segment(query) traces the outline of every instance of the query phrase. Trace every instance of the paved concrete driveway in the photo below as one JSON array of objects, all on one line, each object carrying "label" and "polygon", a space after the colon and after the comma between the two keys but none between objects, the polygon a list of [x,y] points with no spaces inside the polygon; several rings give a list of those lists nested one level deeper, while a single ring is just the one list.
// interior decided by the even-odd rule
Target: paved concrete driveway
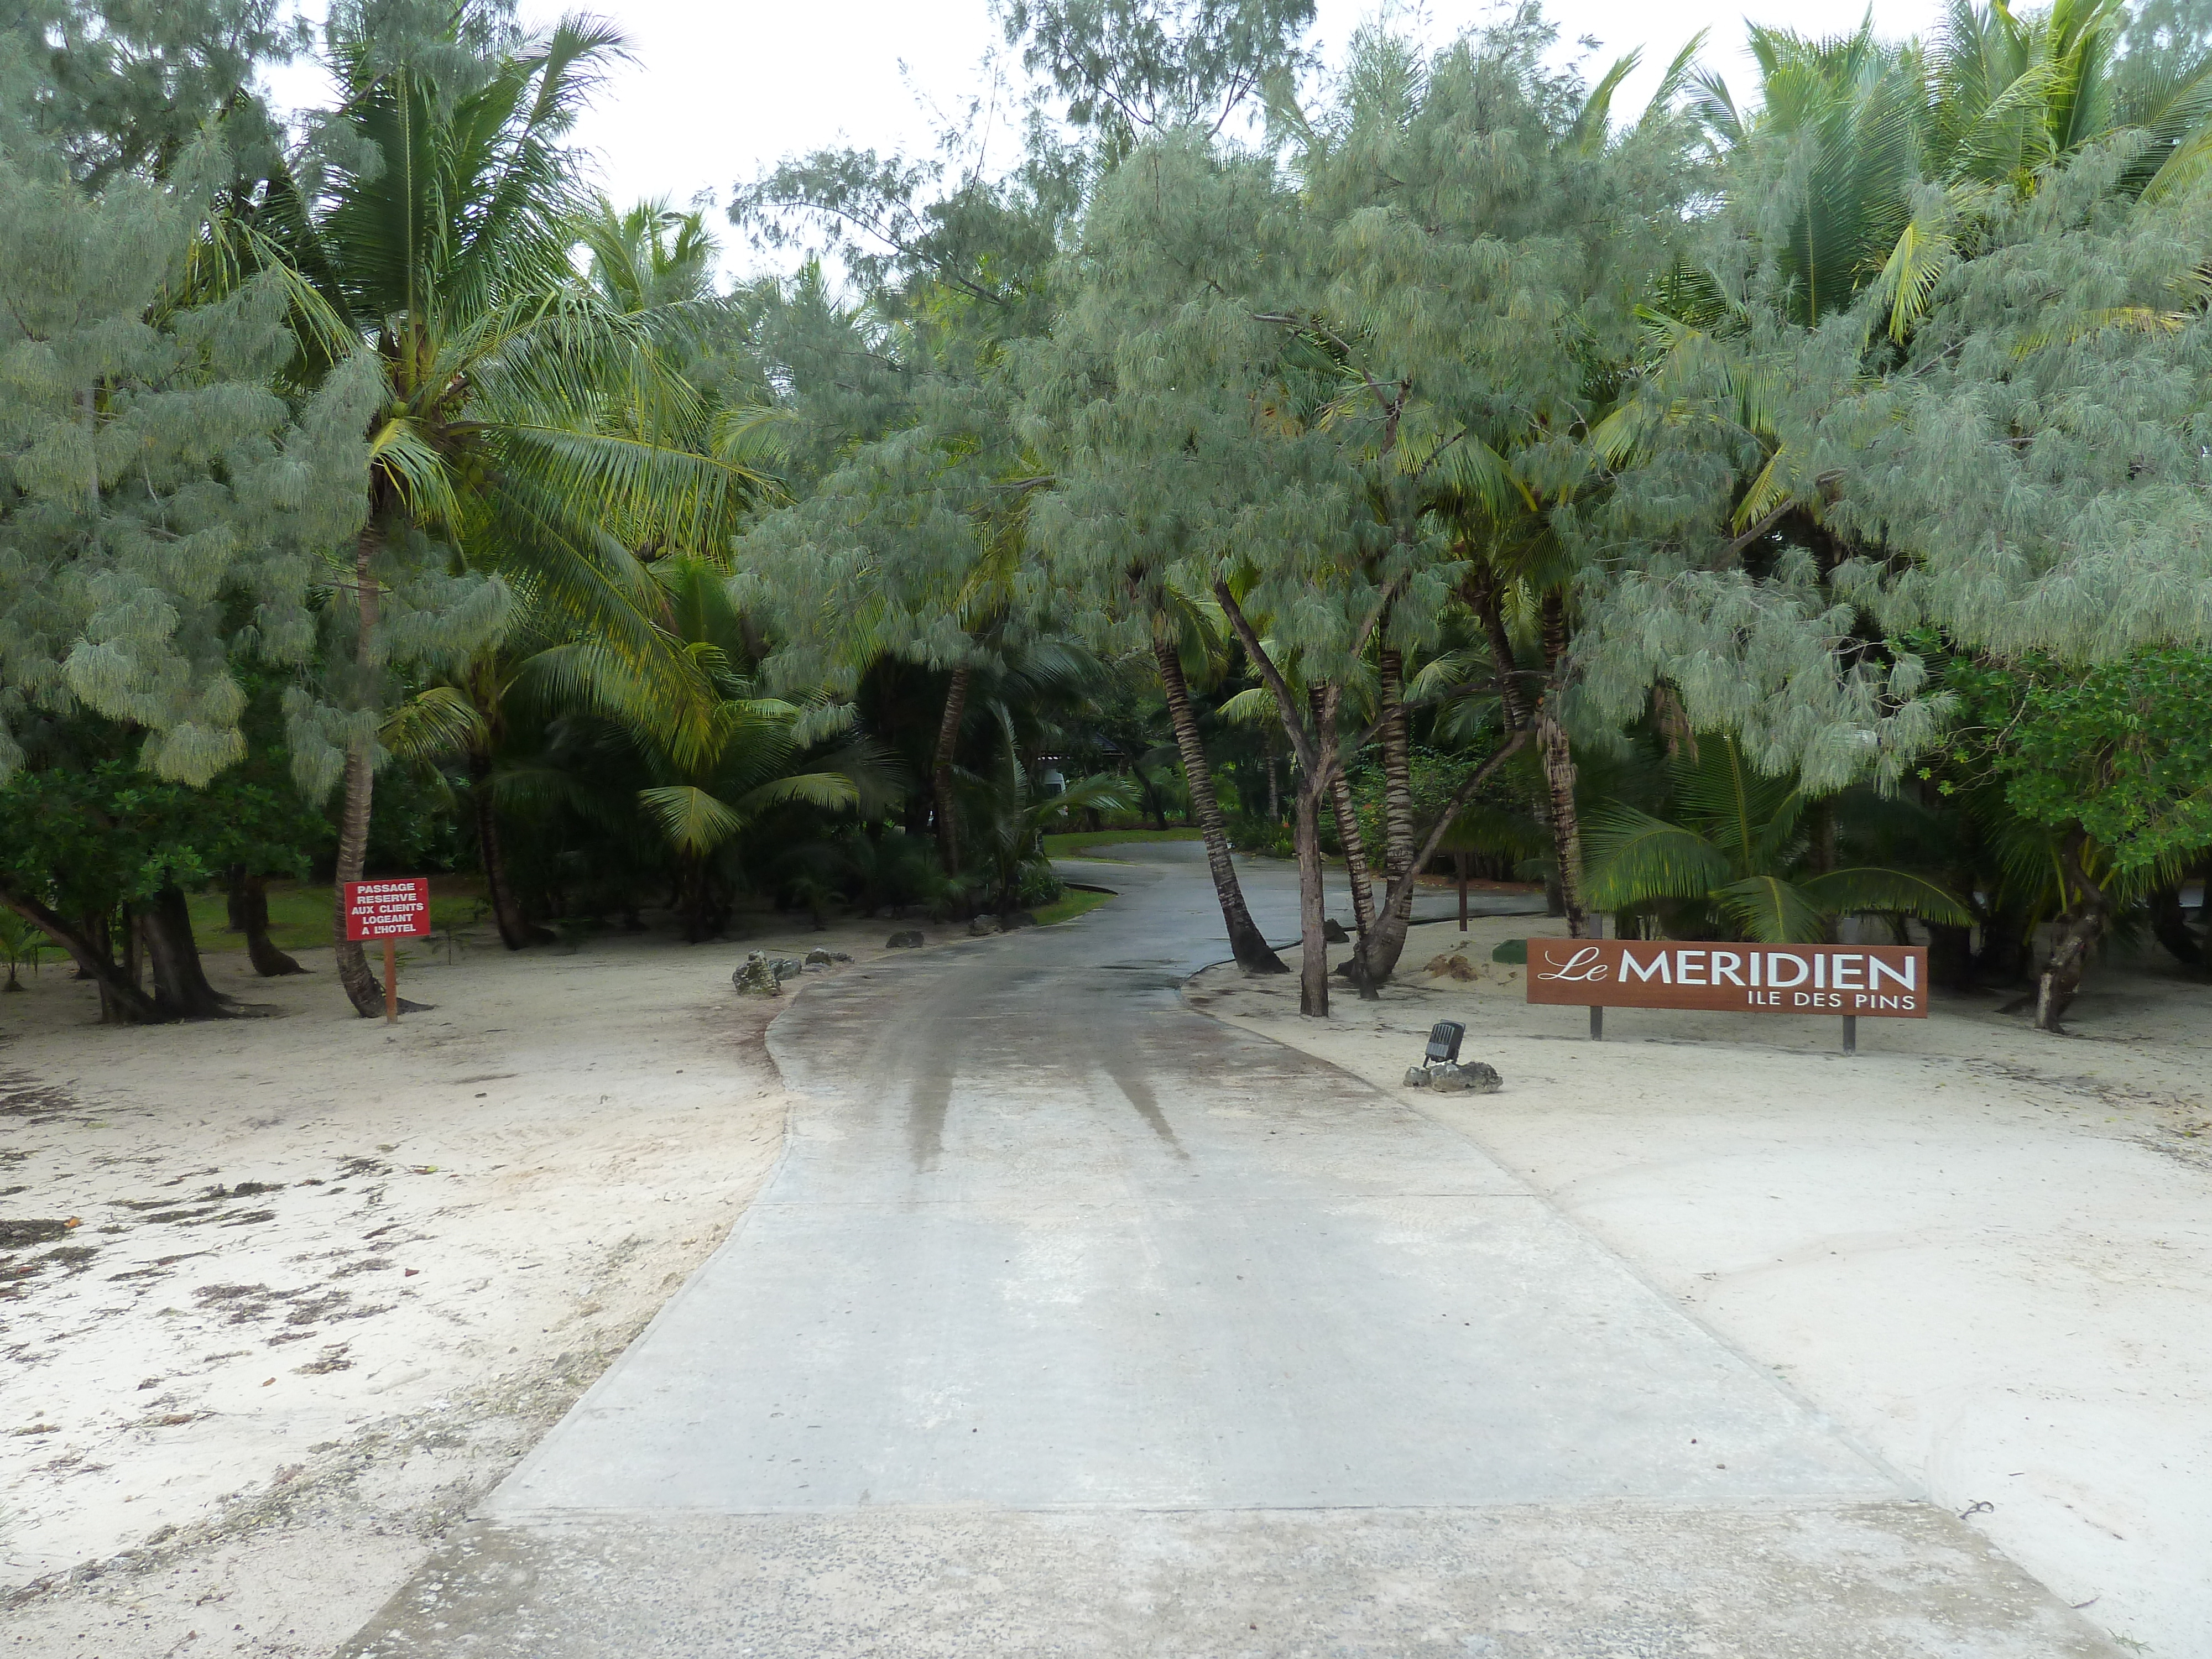
[{"label": "paved concrete driveway", "polygon": [[[960,945],[815,982],[771,1031],[775,1057],[808,1097],[780,1170],[735,1234],[453,1541],[353,1643],[357,1656],[1328,1655],[2001,1656],[2102,1655],[2099,1638],[1949,1516],[1929,1510],[1748,1360],[1718,1342],[1470,1145],[1400,1100],[1182,1006],[1179,978],[1223,953],[1210,884],[1193,848],[1165,846],[1097,874],[1124,896],[1075,926]],[[1255,911],[1279,938],[1296,914],[1288,871],[1254,868]]]}]

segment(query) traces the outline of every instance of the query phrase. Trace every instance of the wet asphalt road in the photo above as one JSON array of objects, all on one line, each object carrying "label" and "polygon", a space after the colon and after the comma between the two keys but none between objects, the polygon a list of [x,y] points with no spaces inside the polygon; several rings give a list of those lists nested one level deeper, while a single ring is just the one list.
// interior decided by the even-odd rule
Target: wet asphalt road
[{"label": "wet asphalt road", "polygon": [[[1166,845],[1096,874],[1123,896],[1077,924],[952,946],[817,981],[770,1030],[771,1053],[806,1098],[776,1174],[736,1231],[615,1366],[348,1650],[360,1656],[1323,1655],[1973,1656],[2024,1659],[2106,1651],[2063,1607],[1674,1306],[1459,1134],[1322,1064],[1188,1010],[1179,981],[1224,954],[1211,887],[1193,848]],[[1271,938],[1294,929],[1295,884],[1280,866],[1255,866],[1249,894]]]}]

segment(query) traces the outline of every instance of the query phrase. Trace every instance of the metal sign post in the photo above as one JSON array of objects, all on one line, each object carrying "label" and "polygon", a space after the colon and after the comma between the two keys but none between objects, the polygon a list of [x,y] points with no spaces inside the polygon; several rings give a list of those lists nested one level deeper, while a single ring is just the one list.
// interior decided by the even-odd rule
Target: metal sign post
[{"label": "metal sign post", "polygon": [[342,893],[349,941],[381,940],[384,947],[384,983],[386,1024],[395,1024],[398,1015],[397,941],[402,938],[427,938],[430,933],[428,884],[425,877],[345,883]]}]

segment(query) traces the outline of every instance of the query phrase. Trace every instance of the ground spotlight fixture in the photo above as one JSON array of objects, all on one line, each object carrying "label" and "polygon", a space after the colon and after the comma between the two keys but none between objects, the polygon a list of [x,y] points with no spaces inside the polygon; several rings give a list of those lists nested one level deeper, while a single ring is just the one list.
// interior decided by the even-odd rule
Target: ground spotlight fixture
[{"label": "ground spotlight fixture", "polygon": [[1431,1028],[1425,1050],[1425,1059],[1431,1062],[1456,1062],[1466,1029],[1462,1023],[1446,1020],[1437,1022]]}]

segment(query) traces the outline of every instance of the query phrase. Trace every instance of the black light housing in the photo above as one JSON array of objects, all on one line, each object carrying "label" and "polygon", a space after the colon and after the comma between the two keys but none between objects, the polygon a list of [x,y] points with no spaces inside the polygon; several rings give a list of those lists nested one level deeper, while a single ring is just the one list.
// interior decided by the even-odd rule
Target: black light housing
[{"label": "black light housing", "polygon": [[1429,1061],[1456,1061],[1466,1028],[1461,1023],[1446,1020],[1437,1022],[1433,1025],[1427,1042],[1425,1055]]}]

